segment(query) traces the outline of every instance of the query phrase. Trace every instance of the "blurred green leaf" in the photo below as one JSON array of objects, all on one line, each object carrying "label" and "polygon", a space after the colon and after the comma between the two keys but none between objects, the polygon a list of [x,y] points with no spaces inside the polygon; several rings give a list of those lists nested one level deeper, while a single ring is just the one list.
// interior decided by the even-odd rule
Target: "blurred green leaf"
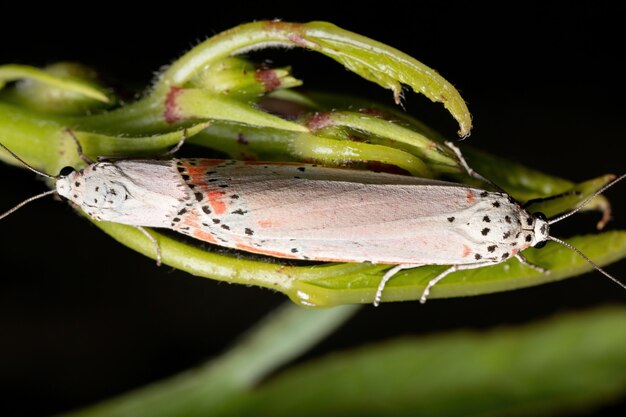
[{"label": "blurred green leaf", "polygon": [[417,416],[436,416],[440,417],[574,415],[623,398],[626,386],[626,308],[609,308],[600,310],[555,317],[545,322],[516,328],[500,329],[483,332],[460,332],[423,338],[404,339],[336,354],[289,369],[248,394],[246,398],[233,401],[231,412],[221,414],[232,416]]},{"label": "blurred green leaf", "polygon": [[223,355],[194,370],[65,416],[70,417],[119,417],[274,416],[435,416],[442,417],[575,415],[621,399],[626,388],[626,308],[607,308],[559,316],[536,324],[478,332],[464,331],[418,338],[405,338],[337,353],[294,366],[264,381],[271,369],[303,352],[308,343],[322,337],[349,317],[355,310],[347,308],[312,311],[286,307],[262,322],[235,347]]},{"label": "blurred green leaf", "polygon": [[109,97],[99,88],[92,83],[75,76],[70,76],[69,72],[68,63],[61,66],[57,65],[45,70],[29,66],[12,64],[0,65],[0,89],[8,82],[19,80],[29,80],[47,86],[49,90],[31,90],[29,94],[37,94],[40,100],[51,99],[50,95],[60,95],[64,93],[71,93],[81,95],[102,102],[106,103],[110,102]]}]

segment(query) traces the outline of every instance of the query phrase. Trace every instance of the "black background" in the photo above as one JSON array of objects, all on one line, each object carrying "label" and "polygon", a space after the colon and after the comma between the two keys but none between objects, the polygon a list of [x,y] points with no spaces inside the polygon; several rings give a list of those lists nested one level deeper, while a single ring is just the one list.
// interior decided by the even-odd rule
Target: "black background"
[{"label": "black background", "polygon": [[[624,172],[624,119],[623,11],[594,2],[580,7],[564,3],[508,5],[508,9],[442,6],[435,2],[413,2],[409,12],[389,0],[371,8],[318,3],[295,3],[273,6],[265,2],[216,5],[213,1],[197,7],[177,3],[132,13],[122,7],[86,5],[73,9],[2,11],[0,63],[48,64],[60,60],[77,60],[94,66],[106,74],[136,86],[147,86],[156,71],[202,40],[239,23],[278,17],[288,21],[324,20],[396,47],[434,68],[461,90],[473,115],[475,127],[468,143],[548,172],[578,181],[604,174]],[[268,290],[225,284],[170,270],[119,245],[62,204],[47,198],[23,209],[0,223],[0,332],[0,415],[45,415],[89,404],[191,367],[222,351],[242,332],[286,298]],[[529,322],[561,312],[626,301],[626,293],[597,273],[540,287],[467,299],[433,300],[423,306],[415,302],[387,304],[377,309],[368,306],[308,356],[401,335],[415,335],[464,328],[487,328],[497,325]],[[391,94],[349,73],[329,59],[310,52],[280,51],[255,56],[293,64],[294,73],[310,88],[359,94],[392,104]],[[0,165],[1,212],[45,187],[28,172]],[[414,94],[407,94],[405,110],[452,137],[458,128],[442,107]],[[553,227],[555,236],[565,236],[592,231],[598,215],[582,214]],[[626,228],[624,185],[607,192],[615,207],[615,219],[608,228]],[[607,268],[617,276],[626,279],[625,262]],[[618,411],[619,405],[602,411]]]}]

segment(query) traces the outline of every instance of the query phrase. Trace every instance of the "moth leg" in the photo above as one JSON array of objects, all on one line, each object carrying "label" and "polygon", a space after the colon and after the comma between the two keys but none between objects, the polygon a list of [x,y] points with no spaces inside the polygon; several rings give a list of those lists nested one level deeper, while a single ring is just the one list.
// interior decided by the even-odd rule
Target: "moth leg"
[{"label": "moth leg", "polygon": [[420,299],[420,303],[424,304],[428,297],[432,288],[444,278],[448,275],[454,272],[458,271],[475,269],[487,266],[493,265],[494,264],[493,260],[488,262],[484,262],[472,264],[454,265],[449,268],[445,270],[436,277],[428,282],[427,286],[424,290]]},{"label": "moth leg", "polygon": [[519,260],[519,262],[526,266],[527,266],[541,273],[548,274],[550,273],[550,270],[534,264],[530,262],[522,255],[518,253],[514,257]]},{"label": "moth leg", "polygon": [[383,291],[388,281],[400,271],[406,269],[411,269],[417,267],[425,265],[423,264],[399,264],[392,268],[387,271],[382,278],[378,286],[374,300],[373,304],[377,307],[381,301]]},{"label": "moth leg", "polygon": [[464,158],[459,148],[455,146],[452,142],[446,141],[445,145],[451,149],[456,156],[459,162],[468,175],[473,178],[477,179],[484,182],[499,191],[508,195],[505,190],[504,190],[492,181],[478,173],[470,167]]},{"label": "moth leg", "polygon": [[95,162],[92,160],[83,153],[82,147],[78,139],[72,130],[66,127],[65,131],[74,141],[76,145],[77,149],[78,156],[86,163],[88,164],[92,164]]},{"label": "moth leg", "polygon": [[187,139],[187,131],[186,127],[183,131],[183,132],[182,136],[178,143],[172,148],[165,152],[157,156],[162,158],[164,157],[168,157],[175,154],[183,145]]},{"label": "moth leg", "polygon": [[161,259],[162,259],[160,246],[156,239],[144,228],[140,226],[133,226],[141,232],[153,243],[155,247],[156,255],[157,266],[161,266]]}]

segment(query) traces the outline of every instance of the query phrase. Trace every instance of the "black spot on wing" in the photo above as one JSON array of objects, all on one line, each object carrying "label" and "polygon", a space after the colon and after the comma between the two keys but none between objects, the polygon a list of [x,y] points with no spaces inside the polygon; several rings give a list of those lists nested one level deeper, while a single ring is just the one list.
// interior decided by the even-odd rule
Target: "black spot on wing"
[{"label": "black spot on wing", "polygon": [[489,228],[485,228],[481,230],[481,233],[483,236],[487,236],[490,231],[490,229]]},{"label": "black spot on wing", "polygon": [[447,219],[450,223],[454,222],[455,218],[453,215],[452,217],[448,217]]}]

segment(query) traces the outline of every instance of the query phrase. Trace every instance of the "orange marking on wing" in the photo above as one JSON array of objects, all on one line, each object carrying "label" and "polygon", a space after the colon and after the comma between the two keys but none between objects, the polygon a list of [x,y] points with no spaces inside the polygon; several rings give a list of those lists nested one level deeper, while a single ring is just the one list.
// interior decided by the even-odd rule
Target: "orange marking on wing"
[{"label": "orange marking on wing", "polygon": [[269,219],[263,219],[261,220],[260,220],[256,223],[262,228],[271,228],[276,225],[276,222]]},{"label": "orange marking on wing", "polygon": [[466,245],[464,245],[463,248],[463,255],[461,256],[465,257],[469,256],[472,252],[471,248],[470,248]]},{"label": "orange marking on wing", "polygon": [[191,176],[201,176],[205,174],[206,171],[206,167],[189,166],[187,168],[187,173]]},{"label": "orange marking on wing", "polygon": [[218,215],[224,214],[227,208],[226,203],[221,199],[225,195],[224,191],[211,190],[207,192],[207,197],[214,213]]},{"label": "orange marking on wing", "polygon": [[475,199],[475,196],[472,191],[468,191],[466,198],[467,198],[468,203],[473,203]]},{"label": "orange marking on wing", "polygon": [[200,229],[196,229],[192,234],[192,236],[200,240],[210,243],[217,244],[217,239],[210,233]]},{"label": "orange marking on wing", "polygon": [[186,214],[181,223],[182,225],[187,226],[193,229],[198,228],[199,228],[199,218],[198,213],[194,210]]},{"label": "orange marking on wing", "polygon": [[297,259],[299,258],[290,253],[286,253],[278,251],[264,250],[264,249],[248,245],[241,243],[237,243],[235,248],[242,250],[250,252],[272,256],[276,257],[293,259]]}]

